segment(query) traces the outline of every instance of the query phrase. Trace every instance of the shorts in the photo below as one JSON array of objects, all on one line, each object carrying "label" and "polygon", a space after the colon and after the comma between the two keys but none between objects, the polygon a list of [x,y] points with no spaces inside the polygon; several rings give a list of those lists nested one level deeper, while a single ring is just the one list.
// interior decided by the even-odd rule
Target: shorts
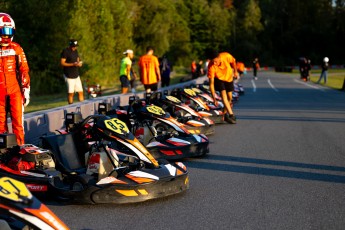
[{"label": "shorts", "polygon": [[121,87],[124,88],[129,88],[130,84],[130,81],[129,81],[127,76],[125,75],[121,75],[120,77]]},{"label": "shorts", "polygon": [[79,76],[76,78],[68,78],[65,76],[64,75],[67,84],[68,92],[68,93],[83,92],[83,89],[81,80]]},{"label": "shorts", "polygon": [[150,84],[144,85],[145,90],[150,89],[152,90],[150,91],[157,91],[158,87],[158,83],[153,83],[155,84]]},{"label": "shorts", "polygon": [[234,91],[234,85],[233,81],[229,82],[227,82],[217,79],[219,78],[214,78],[214,80],[215,90],[220,92],[221,91],[226,90],[226,92],[230,92]]}]

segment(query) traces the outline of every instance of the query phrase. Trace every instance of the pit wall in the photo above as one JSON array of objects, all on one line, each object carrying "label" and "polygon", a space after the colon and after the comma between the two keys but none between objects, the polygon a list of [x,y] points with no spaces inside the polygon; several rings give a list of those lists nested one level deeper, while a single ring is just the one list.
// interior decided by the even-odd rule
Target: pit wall
[{"label": "pit wall", "polygon": [[[24,117],[25,143],[29,144],[40,145],[40,136],[52,134],[57,130],[65,128],[64,123],[66,113],[70,113],[72,112],[77,113],[81,113],[83,118],[85,118],[90,115],[97,114],[98,106],[101,103],[109,103],[112,107],[123,106],[128,105],[128,101],[130,96],[135,94],[116,94],[109,96],[105,96],[89,99],[82,102],[75,103],[70,105],[59,107],[47,110],[25,114]],[[162,88],[159,90],[171,90],[177,88],[183,88],[187,87],[192,84],[202,84],[208,78],[204,76],[190,81],[173,85],[168,87]],[[144,98],[144,92],[139,92],[134,95],[136,95],[140,98]],[[9,132],[12,132],[11,123],[9,118],[8,124]]]}]

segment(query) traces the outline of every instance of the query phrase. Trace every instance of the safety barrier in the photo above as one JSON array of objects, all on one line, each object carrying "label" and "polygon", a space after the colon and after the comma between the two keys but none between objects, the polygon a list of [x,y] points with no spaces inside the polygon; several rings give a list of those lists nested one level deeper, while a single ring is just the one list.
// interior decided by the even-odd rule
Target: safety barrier
[{"label": "safety barrier", "polygon": [[[128,103],[129,97],[134,94],[115,94],[117,95],[106,96],[90,99],[80,102],[69,105],[41,111],[37,112],[29,113],[24,115],[24,120],[25,142],[36,145],[40,145],[40,137],[44,135],[48,135],[53,133],[57,130],[65,128],[64,123],[66,113],[76,112],[80,112],[84,118],[97,113],[99,103],[109,103],[113,107],[127,105]],[[183,88],[188,86],[191,84],[201,84],[208,78],[204,76],[196,79],[166,87],[160,90],[171,90],[175,88]],[[141,98],[143,98],[145,92],[140,92],[135,94]],[[11,123],[10,118],[8,121],[9,132],[12,132]]]}]

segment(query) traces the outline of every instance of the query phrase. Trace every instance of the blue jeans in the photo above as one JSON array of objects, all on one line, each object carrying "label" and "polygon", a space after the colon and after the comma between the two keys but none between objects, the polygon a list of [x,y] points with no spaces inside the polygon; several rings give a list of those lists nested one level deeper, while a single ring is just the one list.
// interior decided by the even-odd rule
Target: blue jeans
[{"label": "blue jeans", "polygon": [[328,71],[326,70],[324,71],[322,71],[319,79],[317,82],[319,84],[322,78],[324,79],[324,84],[326,84],[327,80]]}]

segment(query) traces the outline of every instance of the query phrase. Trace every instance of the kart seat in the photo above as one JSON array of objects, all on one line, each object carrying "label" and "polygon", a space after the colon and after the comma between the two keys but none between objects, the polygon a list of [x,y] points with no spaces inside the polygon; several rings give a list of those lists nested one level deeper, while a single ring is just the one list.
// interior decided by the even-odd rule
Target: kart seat
[{"label": "kart seat", "polygon": [[51,135],[42,137],[42,148],[50,149],[53,153],[58,166],[62,168],[65,172],[70,174],[74,173],[81,174],[86,172],[86,168],[78,153],[73,137],[71,133],[59,135]]}]

